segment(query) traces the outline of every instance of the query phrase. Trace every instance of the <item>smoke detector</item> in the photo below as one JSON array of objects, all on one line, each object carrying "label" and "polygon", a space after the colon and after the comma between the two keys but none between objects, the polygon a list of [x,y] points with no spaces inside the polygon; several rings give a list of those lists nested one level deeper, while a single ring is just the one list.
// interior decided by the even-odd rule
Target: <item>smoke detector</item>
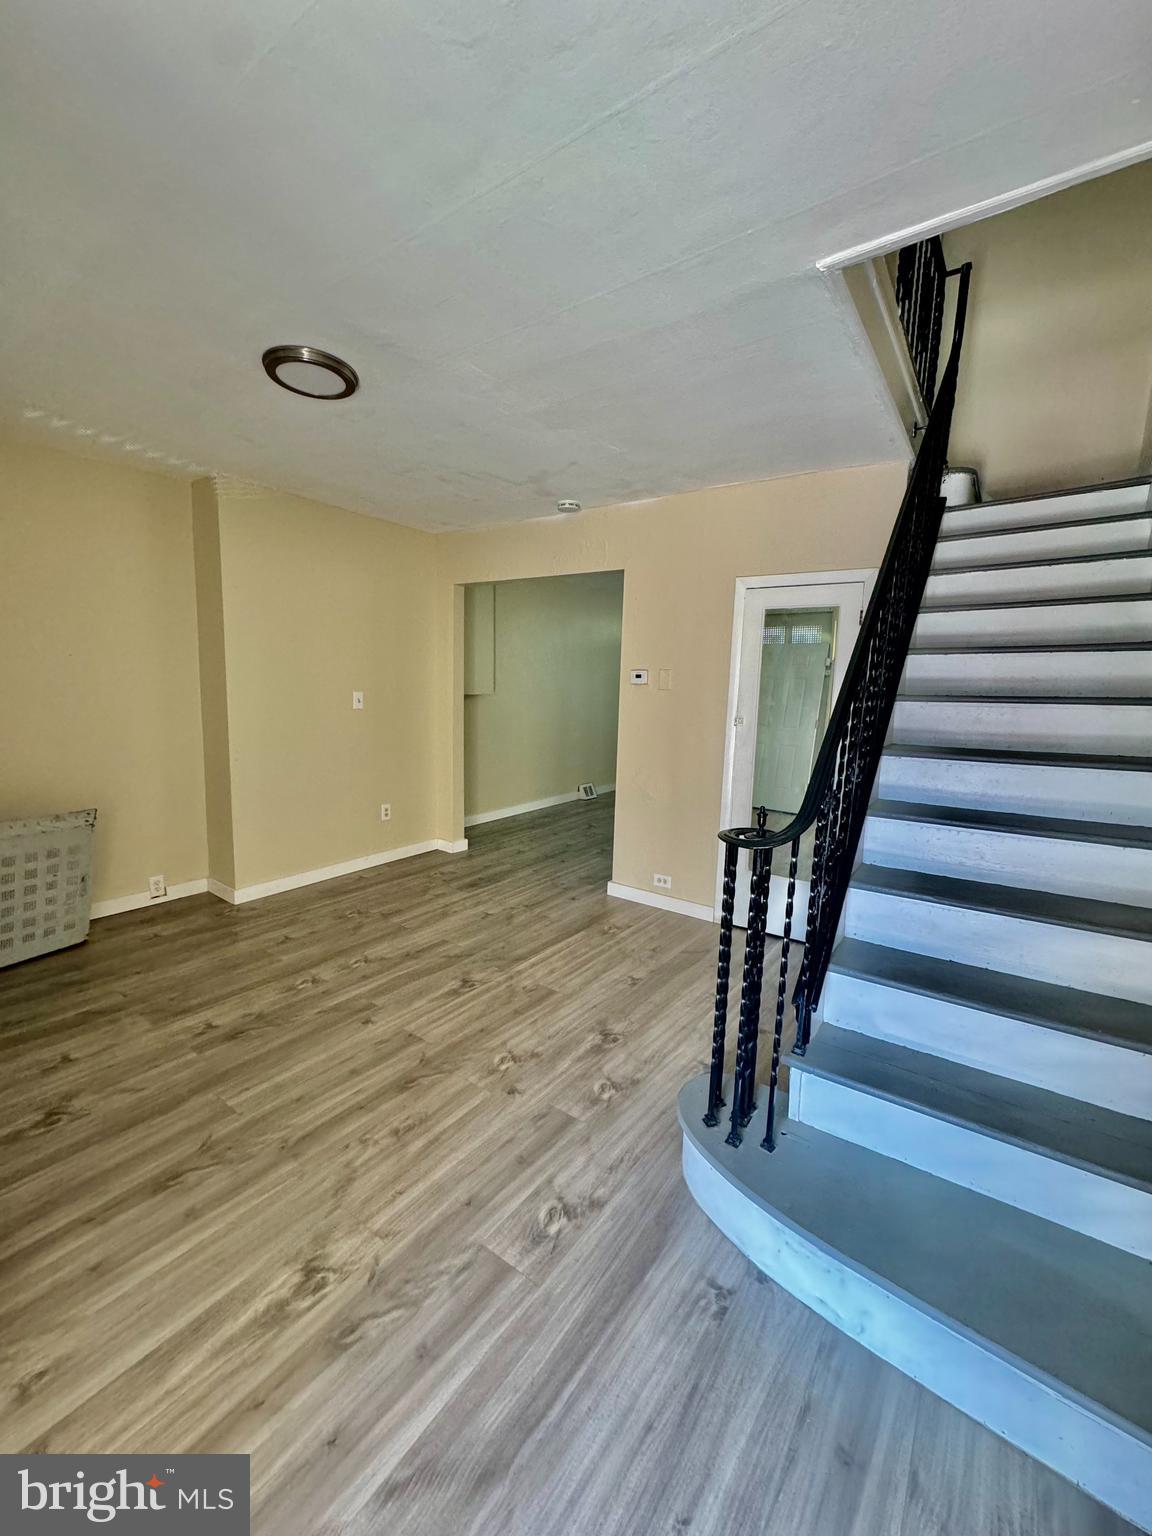
[{"label": "smoke detector", "polygon": [[576,513],[582,510],[580,501],[567,499],[557,501],[557,511],[562,514],[569,513]]}]

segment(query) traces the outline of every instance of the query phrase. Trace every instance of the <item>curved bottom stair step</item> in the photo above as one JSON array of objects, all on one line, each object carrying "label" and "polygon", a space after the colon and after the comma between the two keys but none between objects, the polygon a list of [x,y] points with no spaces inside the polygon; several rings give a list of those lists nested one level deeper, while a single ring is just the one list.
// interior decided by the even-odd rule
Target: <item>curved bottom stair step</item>
[{"label": "curved bottom stair step", "polygon": [[724,1144],[725,1129],[702,1126],[708,1079],[703,1075],[686,1084],[679,1097],[686,1182],[703,1210],[764,1272],[842,1330],[968,1414],[1074,1482],[1145,1530],[1152,1530],[1152,1265],[1109,1246],[823,1132],[782,1119],[777,1152],[766,1154],[752,1135],[736,1150]]}]

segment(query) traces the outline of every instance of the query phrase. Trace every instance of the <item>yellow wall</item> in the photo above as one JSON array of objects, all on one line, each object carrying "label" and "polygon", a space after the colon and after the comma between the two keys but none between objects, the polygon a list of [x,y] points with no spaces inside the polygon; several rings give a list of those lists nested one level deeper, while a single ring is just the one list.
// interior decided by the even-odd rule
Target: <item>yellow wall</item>
[{"label": "yellow wall", "polygon": [[[187,484],[50,450],[4,447],[0,461],[0,570],[0,720],[4,734],[0,814],[17,815],[94,804],[100,809],[94,889],[97,901],[136,895],[159,872],[173,885],[207,876],[234,888],[253,886],[420,843],[462,838],[464,810],[463,582],[624,572],[623,668],[649,667],[651,684],[621,689],[614,877],[648,891],[654,870],[672,874],[672,895],[711,906],[720,795],[735,577],[877,565],[903,488],[904,466],[895,464],[732,487],[469,534],[431,535],[233,481]],[[502,792],[521,800],[545,797],[526,784]],[[511,721],[506,738],[516,754],[524,727]],[[661,667],[672,670],[671,690],[656,687]],[[365,710],[351,710],[352,690],[364,690]],[[574,783],[586,770],[567,765],[560,772]],[[380,802],[392,802],[393,819],[380,822]]]},{"label": "yellow wall", "polygon": [[[618,883],[650,891],[654,871],[672,875],[672,896],[712,907],[714,892],[735,581],[740,576],[878,566],[904,488],[906,466],[897,463],[727,487],[472,533],[438,535],[437,653],[440,671],[436,718],[439,836],[457,839],[463,829],[462,583],[621,569],[625,580],[622,668],[648,667],[650,685],[621,689],[613,874]],[[659,668],[672,669],[672,689],[663,692],[655,685]]]},{"label": "yellow wall", "polygon": [[1134,475],[1148,468],[1145,443],[1152,388],[1152,162],[1143,162],[946,235],[943,240],[950,266],[969,259],[974,263],[961,381],[952,435],[951,461],[980,468],[986,496],[1005,496]]},{"label": "yellow wall", "polygon": [[207,862],[191,513],[187,484],[167,477],[24,445],[0,444],[0,818],[97,806],[92,897],[99,902],[141,893],[153,874],[163,874],[171,885],[204,877]]},{"label": "yellow wall", "polygon": [[[433,835],[433,792],[431,780],[433,536],[304,499],[234,482],[217,482],[235,875],[235,887],[250,886],[424,841]],[[364,710],[351,709],[353,689],[365,694]],[[392,803],[392,821],[380,822],[381,802]]]},{"label": "yellow wall", "polygon": [[500,583],[494,588],[495,690],[465,698],[465,810],[468,815],[520,805],[575,791],[577,783],[610,784],[615,775],[623,578],[619,573],[558,577]]}]

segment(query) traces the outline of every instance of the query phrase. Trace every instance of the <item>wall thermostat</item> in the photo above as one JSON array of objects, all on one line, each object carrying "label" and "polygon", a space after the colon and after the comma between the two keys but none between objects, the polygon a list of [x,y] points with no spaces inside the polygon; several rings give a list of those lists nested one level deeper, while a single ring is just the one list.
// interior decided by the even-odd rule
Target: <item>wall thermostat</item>
[{"label": "wall thermostat", "polygon": [[633,669],[630,673],[630,682],[634,685],[646,685],[648,682],[648,670],[645,668]]}]

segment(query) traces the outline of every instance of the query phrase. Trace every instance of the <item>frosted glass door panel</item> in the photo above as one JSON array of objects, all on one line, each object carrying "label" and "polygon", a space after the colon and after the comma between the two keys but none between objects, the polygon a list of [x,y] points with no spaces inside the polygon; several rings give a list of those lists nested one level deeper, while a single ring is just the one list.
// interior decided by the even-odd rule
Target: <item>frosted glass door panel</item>
[{"label": "frosted glass door panel", "polygon": [[800,611],[774,610],[765,612],[760,673],[752,807],[766,806],[771,812],[794,813],[799,810],[828,714],[836,616],[836,609]]},{"label": "frosted glass door panel", "polygon": [[[733,824],[752,825],[756,807],[765,806],[769,828],[782,829],[800,808],[840,683],[857,636],[865,595],[863,581],[854,582],[768,585],[747,591],[740,646],[738,694],[732,781]],[[801,840],[795,909],[796,937],[802,937],[813,836],[810,829]],[[774,877],[769,894],[769,932],[781,932],[787,881]],[[748,859],[742,855],[738,869],[736,922],[746,924],[748,889]],[[778,876],[787,872],[787,849],[779,850],[773,864]]]}]

